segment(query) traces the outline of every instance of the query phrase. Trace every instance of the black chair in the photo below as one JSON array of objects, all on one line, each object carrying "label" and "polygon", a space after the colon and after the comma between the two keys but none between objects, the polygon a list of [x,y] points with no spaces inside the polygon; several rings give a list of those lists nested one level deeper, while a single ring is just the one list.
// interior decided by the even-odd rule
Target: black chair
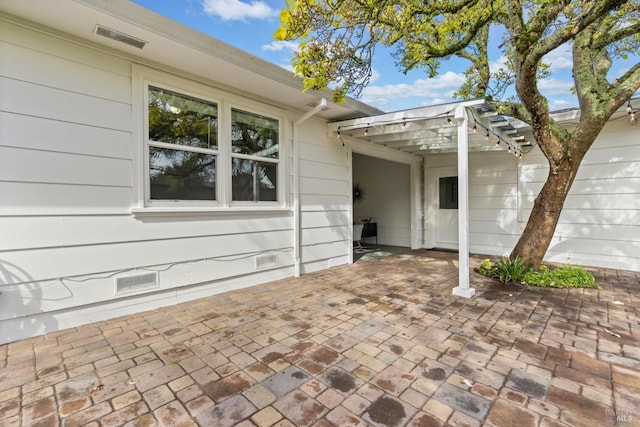
[{"label": "black chair", "polygon": [[365,242],[365,238],[370,237],[375,237],[375,241],[376,245],[378,244],[377,235],[377,223],[373,222],[364,222],[363,227],[361,235],[361,241],[363,245]]}]

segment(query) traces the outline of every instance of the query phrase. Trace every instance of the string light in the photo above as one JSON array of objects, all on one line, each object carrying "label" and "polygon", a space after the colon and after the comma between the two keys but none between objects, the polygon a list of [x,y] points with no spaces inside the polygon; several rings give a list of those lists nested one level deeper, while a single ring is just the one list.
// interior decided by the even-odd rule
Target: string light
[{"label": "string light", "polygon": [[[495,142],[496,148],[503,142],[508,148],[508,152],[520,158],[523,158],[523,151],[519,149],[517,145],[514,145],[506,140],[501,139],[500,134],[494,132],[489,128],[478,122],[472,110],[471,112],[474,122],[472,128],[472,133],[478,133],[478,127],[486,131],[484,140],[488,141],[492,138],[492,134],[496,138]],[[353,130],[364,127],[364,132],[363,136],[368,136],[371,123],[367,123],[363,125],[349,125],[345,127],[339,126],[336,132],[339,138],[342,142],[343,147],[346,145],[341,136],[341,130]],[[453,121],[450,115],[454,110],[450,110],[433,116],[417,117],[408,118],[413,121],[418,120],[430,120],[445,116],[448,124],[452,125]],[[376,121],[373,126],[383,126],[387,124],[398,124],[397,118],[387,121]],[[631,124],[637,124],[637,118],[636,113],[631,106],[631,111],[629,114]],[[407,124],[407,117],[402,117],[402,127],[405,128]],[[525,138],[519,141],[525,145],[530,142]],[[627,105],[629,109],[630,101]]]}]

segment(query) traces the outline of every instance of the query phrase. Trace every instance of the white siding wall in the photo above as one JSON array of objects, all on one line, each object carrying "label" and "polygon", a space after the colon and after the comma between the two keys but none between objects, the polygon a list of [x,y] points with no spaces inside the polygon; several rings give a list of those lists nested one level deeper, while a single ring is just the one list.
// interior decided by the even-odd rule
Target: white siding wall
[{"label": "white siding wall", "polygon": [[[373,217],[378,227],[378,244],[411,247],[411,205],[410,182],[410,167],[409,165],[357,154],[353,154],[353,184],[359,184],[366,198],[354,205],[354,218],[357,222],[359,219]],[[366,242],[372,242],[374,238],[369,238]]]},{"label": "white siding wall", "polygon": [[[555,235],[546,256],[549,261],[640,271],[640,129],[629,125],[626,118],[608,124],[585,156],[564,206]],[[537,148],[525,157],[520,173],[520,190],[523,196],[519,219],[523,227],[526,222],[535,198],[545,181],[548,173],[547,161]]]},{"label": "white siding wall", "polygon": [[[143,117],[132,117],[132,62],[102,51],[4,21],[0,27],[0,240],[0,343],[81,324],[293,275],[292,220],[290,210],[260,213],[218,213],[164,216],[135,216],[130,213],[134,203],[134,175],[133,152],[141,142],[133,138],[134,121]],[[305,260],[345,258],[345,234],[340,227],[330,227],[332,222],[345,223],[345,180],[324,185],[322,179],[336,175],[329,165],[333,163],[347,169],[341,154],[313,140],[305,141],[308,166],[303,182],[305,192]],[[115,296],[114,278],[149,271],[159,271],[158,289],[138,295]],[[276,262],[261,268],[255,259],[265,253],[277,255]],[[313,130],[319,141],[327,140],[319,121]],[[316,233],[311,224],[324,224],[331,233]],[[327,170],[312,168],[319,161]],[[290,158],[282,158],[282,168],[290,162]],[[325,208],[335,213],[323,214]]]},{"label": "white siding wall", "polygon": [[471,251],[478,253],[501,255],[511,250],[515,244],[521,231],[516,222],[519,199],[517,189],[517,169],[518,159],[506,151],[494,153],[472,153],[469,158],[469,179],[470,235]]},{"label": "white siding wall", "polygon": [[[506,152],[472,152],[469,156],[469,219],[470,252],[499,256],[509,252],[514,245],[520,232],[517,221],[518,197],[517,188],[517,159]],[[448,166],[455,168],[457,163],[457,156],[453,154],[441,154],[427,157],[427,169]],[[429,202],[428,209],[437,208],[437,194],[427,194],[425,198]],[[437,182],[427,183],[425,188],[437,193],[438,186]],[[433,228],[439,225],[430,223],[425,225],[429,233],[433,234]],[[433,212],[428,212],[427,218],[437,218]]]},{"label": "white siding wall", "polygon": [[[584,159],[566,202],[553,240],[545,257],[548,261],[640,271],[640,144],[640,129],[628,125],[627,120],[618,120],[607,125]],[[472,252],[496,256],[507,255],[515,245],[528,219],[534,200],[545,181],[548,171],[547,161],[536,147],[520,160],[506,152],[470,153],[469,162],[470,248]],[[434,155],[427,158],[427,167],[456,166],[456,155]],[[427,229],[438,225],[427,223]]]},{"label": "white siding wall", "polygon": [[335,141],[328,139],[326,135],[326,123],[320,120],[311,119],[301,124],[299,141],[300,165],[301,243],[301,271],[305,273],[348,263],[352,245],[349,235],[351,226],[350,211],[350,185],[348,151]]},{"label": "white siding wall", "polygon": [[122,213],[128,208],[131,195],[131,94],[130,64],[116,58],[106,61],[94,51],[66,42],[52,39],[24,28],[3,23],[0,68],[1,81],[0,114],[0,162],[0,197],[3,214],[39,214],[57,212],[85,212]]}]

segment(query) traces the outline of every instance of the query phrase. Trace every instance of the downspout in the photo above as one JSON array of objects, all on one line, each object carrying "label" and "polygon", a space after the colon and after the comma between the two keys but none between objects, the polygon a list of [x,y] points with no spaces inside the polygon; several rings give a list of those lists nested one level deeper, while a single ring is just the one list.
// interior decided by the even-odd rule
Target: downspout
[{"label": "downspout", "polygon": [[294,256],[294,273],[295,277],[299,277],[301,273],[301,208],[300,204],[299,165],[299,153],[298,126],[324,108],[327,104],[326,98],[322,97],[319,104],[294,121],[292,126],[293,178],[293,222],[294,234],[293,238]]}]

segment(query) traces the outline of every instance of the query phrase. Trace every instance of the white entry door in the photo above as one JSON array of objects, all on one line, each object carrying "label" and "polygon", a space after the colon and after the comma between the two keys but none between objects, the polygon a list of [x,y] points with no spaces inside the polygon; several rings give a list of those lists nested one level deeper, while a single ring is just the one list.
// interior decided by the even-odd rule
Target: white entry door
[{"label": "white entry door", "polygon": [[431,168],[427,174],[427,199],[428,203],[427,210],[427,228],[432,232],[429,233],[429,246],[438,248],[453,249],[458,249],[458,242],[457,173],[457,167],[453,166]]}]

